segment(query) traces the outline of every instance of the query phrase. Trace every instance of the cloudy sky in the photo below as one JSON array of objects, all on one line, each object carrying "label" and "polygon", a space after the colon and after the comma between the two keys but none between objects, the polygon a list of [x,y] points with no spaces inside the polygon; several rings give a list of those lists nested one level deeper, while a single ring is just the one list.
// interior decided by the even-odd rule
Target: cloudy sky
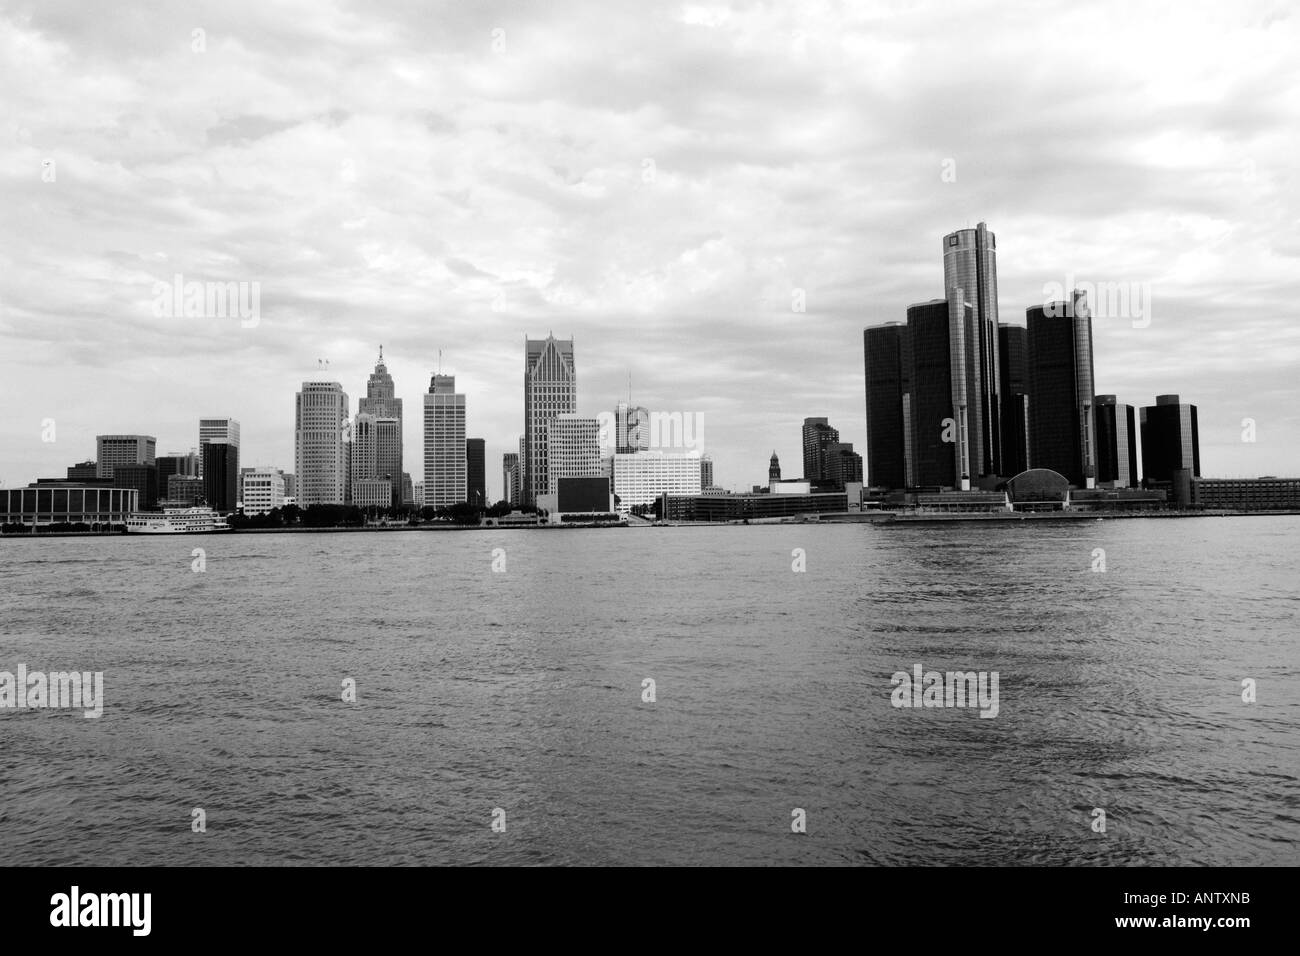
[{"label": "cloudy sky", "polygon": [[[420,478],[420,401],[439,358],[467,397],[469,434],[487,439],[489,495],[500,496],[500,459],[522,432],[523,337],[575,337],[581,413],[596,415],[627,395],[651,409],[702,414],[719,484],[738,488],[764,481],[772,449],[797,477],[801,419],[825,414],[861,451],[865,440],[862,327],[903,317],[908,304],[942,296],[941,235],[985,220],[998,236],[1001,319],[1020,323],[1049,283],[1116,282],[1150,293],[1149,323],[1117,319],[1095,323],[1097,389],[1139,406],[1168,391],[1200,405],[1203,474],[1300,474],[1300,182],[1300,17],[1292,3],[1034,3],[654,4],[572,0],[416,4],[391,0],[100,4],[0,2],[0,367],[0,482],[16,486],[93,456],[96,433],[156,434],[160,452],[196,446],[199,416],[241,419],[244,463],[293,467],[293,394],[324,358],[356,405],[381,342],[406,408],[406,460]],[[259,282],[261,318],[156,316],[155,282]],[[1242,442],[1242,419],[1255,420],[1257,442]]]}]

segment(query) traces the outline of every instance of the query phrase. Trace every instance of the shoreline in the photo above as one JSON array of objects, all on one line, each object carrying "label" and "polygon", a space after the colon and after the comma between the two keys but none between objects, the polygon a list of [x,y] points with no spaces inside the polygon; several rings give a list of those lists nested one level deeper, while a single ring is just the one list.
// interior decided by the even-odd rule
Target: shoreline
[{"label": "shoreline", "polygon": [[235,536],[249,534],[367,533],[544,530],[606,530],[618,528],[661,528],[841,524],[906,525],[916,524],[1055,522],[1106,520],[1262,517],[1280,517],[1300,515],[1300,510],[1277,511],[1169,511],[936,513],[851,512],[714,522],[673,521],[656,523],[584,525],[580,524],[493,526],[476,525],[424,526],[393,525],[381,526],[305,528],[252,528],[224,531],[153,535],[121,532],[49,532],[0,534],[0,540],[30,540],[56,538],[130,538]]}]

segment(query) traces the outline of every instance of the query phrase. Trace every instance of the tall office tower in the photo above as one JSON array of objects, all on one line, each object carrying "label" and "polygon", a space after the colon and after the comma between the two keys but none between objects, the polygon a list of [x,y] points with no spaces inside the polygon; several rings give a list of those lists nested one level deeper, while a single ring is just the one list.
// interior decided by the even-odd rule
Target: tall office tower
[{"label": "tall office tower", "polygon": [[196,457],[199,470],[198,475],[201,479],[204,475],[202,453],[203,446],[210,441],[217,440],[232,444],[237,448],[240,444],[240,425],[237,420],[226,418],[206,418],[199,421],[199,444],[198,453]]},{"label": "tall office tower", "polygon": [[907,352],[910,357],[910,369],[907,374],[910,391],[904,406],[911,439],[910,469],[912,473],[908,486],[944,487],[967,491],[971,487],[972,463],[970,412],[977,399],[969,388],[976,362],[974,311],[971,304],[934,300],[907,308]]},{"label": "tall office tower", "polygon": [[[366,412],[358,412],[354,420],[349,455],[350,466],[348,482],[352,500],[356,498],[357,482],[387,481],[389,488],[387,507],[400,503],[401,485],[401,473],[389,470],[401,462],[401,420],[394,417],[382,417]],[[377,505],[373,486],[368,486],[367,501]]]},{"label": "tall office tower", "polygon": [[899,490],[907,486],[906,469],[906,453],[909,443],[905,419],[905,396],[909,391],[907,383],[909,368],[904,361],[908,327],[902,323],[894,321],[864,329],[864,357],[866,392],[867,466],[870,485]]},{"label": "tall office tower", "polygon": [[777,454],[774,450],[770,458],[769,464],[768,479],[769,484],[773,482],[779,482],[781,479],[781,471],[779,461]]},{"label": "tall office tower", "polygon": [[434,374],[429,391],[424,397],[424,506],[449,507],[467,502],[466,422],[465,395],[455,393],[455,376]]},{"label": "tall office tower", "polygon": [[520,483],[519,467],[520,459],[517,453],[512,452],[503,454],[503,500],[516,507],[519,503]]},{"label": "tall office tower", "polygon": [[945,236],[943,241],[945,298],[951,303],[969,302],[973,310],[973,350],[975,359],[966,384],[970,398],[967,411],[969,431],[969,459],[972,478],[1002,474],[1001,459],[998,335],[998,303],[995,235],[989,232],[985,223],[980,221],[975,229],[963,229]]},{"label": "tall office tower", "polygon": [[409,473],[403,472],[401,478],[401,496],[400,503],[404,506],[412,506],[415,502],[413,484]]},{"label": "tall office tower", "polygon": [[88,479],[93,479],[98,477],[97,466],[95,461],[85,461],[67,467],[67,479],[70,481],[84,481]]},{"label": "tall office tower", "polygon": [[846,483],[863,481],[863,463],[861,455],[854,451],[852,443],[836,442],[827,447],[825,459],[825,476],[821,487],[837,490],[844,490]]},{"label": "tall office tower", "polygon": [[1005,477],[1012,477],[1030,468],[1027,350],[1027,328],[1006,323],[998,323],[1001,418],[1002,472]]},{"label": "tall office tower", "polygon": [[544,340],[525,339],[525,363],[524,392],[525,414],[523,504],[535,505],[537,495],[546,493],[549,488],[547,434],[548,423],[558,415],[576,413],[576,377],[573,340],[562,342],[550,335]]},{"label": "tall office tower", "polygon": [[599,477],[601,473],[599,435],[600,425],[597,419],[581,417],[575,414],[560,414],[549,422],[547,467],[548,483],[545,494],[558,494],[558,483],[561,478]]},{"label": "tall office tower", "polygon": [[485,452],[485,440],[480,438],[470,438],[466,440],[467,480],[467,500],[472,506],[487,507]]},{"label": "tall office tower", "polygon": [[713,462],[710,455],[705,454],[700,457],[701,481],[701,488],[714,487],[714,475]]},{"label": "tall office tower", "polygon": [[1188,469],[1193,477],[1200,477],[1198,417],[1197,406],[1180,402],[1177,394],[1157,395],[1155,406],[1148,406],[1140,408],[1143,482],[1172,482],[1175,470]]},{"label": "tall office tower", "polygon": [[1093,358],[1091,318],[1085,294],[1075,290],[1070,301],[1049,303],[1027,309],[1027,359],[1029,386],[1029,444],[1032,467],[1056,470],[1075,486],[1092,488],[1096,480]]},{"label": "tall office tower", "polygon": [[618,402],[615,412],[615,452],[621,454],[650,450],[650,413],[645,407],[633,406],[626,402]]},{"label": "tall office tower", "polygon": [[402,492],[400,482],[404,464],[402,438],[403,400],[395,397],[394,382],[384,363],[381,344],[378,360],[367,382],[366,396],[359,399],[358,412],[372,415],[377,419],[395,421],[397,425],[388,424],[380,426],[376,442],[376,454],[372,477],[379,478],[390,476],[393,483],[393,504],[400,504]]},{"label": "tall office tower", "polygon": [[348,467],[346,441],[349,399],[338,382],[306,381],[296,396],[295,417],[295,477],[296,503],[304,509],[314,504],[343,504],[347,495],[347,477]]},{"label": "tall office tower", "polygon": [[113,467],[112,487],[121,488],[132,488],[138,490],[138,507],[146,512],[156,509],[159,493],[158,470],[155,464],[119,464]]},{"label": "tall office tower", "polygon": [[1138,487],[1135,415],[1133,406],[1117,403],[1115,395],[1097,395],[1094,403],[1097,455],[1097,484],[1117,488]]},{"label": "tall office tower", "polygon": [[232,443],[210,438],[202,447],[204,496],[209,507],[220,512],[234,512],[239,499],[239,446]]},{"label": "tall office tower", "polygon": [[839,432],[829,425],[826,417],[804,418],[802,433],[803,457],[803,479],[819,485],[826,481],[826,469],[827,451],[830,445],[839,441]]},{"label": "tall office tower", "polygon": [[139,435],[98,435],[97,440],[96,478],[112,478],[115,465],[145,464],[156,465],[156,440],[155,436]]}]

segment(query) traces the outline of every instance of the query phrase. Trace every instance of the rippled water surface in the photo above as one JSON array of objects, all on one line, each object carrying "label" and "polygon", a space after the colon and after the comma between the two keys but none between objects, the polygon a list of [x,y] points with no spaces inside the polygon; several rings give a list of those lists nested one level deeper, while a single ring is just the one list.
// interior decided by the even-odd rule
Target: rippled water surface
[{"label": "rippled water surface", "polygon": [[[52,710],[0,710],[0,863],[205,864],[675,863],[680,864],[1294,864],[1300,861],[1300,517],[941,526],[793,526],[189,536],[0,542],[0,669],[103,671],[106,707],[100,720]],[[890,675],[920,663],[925,669],[998,671],[999,715],[983,720],[971,709],[894,709]],[[1242,703],[1242,679],[1257,680],[1258,703]],[[807,834],[791,833],[792,809],[806,810]],[[357,703],[340,700],[343,679],[356,680]],[[190,831],[194,807],[206,812],[207,833]],[[206,549],[206,572],[192,572],[192,548]],[[1096,807],[1108,815],[1104,835],[1090,828]],[[505,810],[506,832],[492,832],[493,808]],[[793,549],[805,550],[806,572],[792,572]],[[643,679],[655,680],[656,702],[642,702]],[[1105,549],[1106,572],[1092,572],[1095,548]],[[495,548],[505,549],[505,572],[491,571]]]}]

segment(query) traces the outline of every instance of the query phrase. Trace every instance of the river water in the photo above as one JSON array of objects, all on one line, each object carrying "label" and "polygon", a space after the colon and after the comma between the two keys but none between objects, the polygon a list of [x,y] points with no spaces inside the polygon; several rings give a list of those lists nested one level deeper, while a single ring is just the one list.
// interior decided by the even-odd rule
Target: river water
[{"label": "river water", "polygon": [[[103,672],[102,717],[48,708],[0,708],[0,864],[1272,864],[1300,863],[1300,517],[908,526],[835,525],[77,538],[0,542],[0,670]],[[969,707],[894,707],[892,674],[922,670],[997,673],[997,716]]]}]

